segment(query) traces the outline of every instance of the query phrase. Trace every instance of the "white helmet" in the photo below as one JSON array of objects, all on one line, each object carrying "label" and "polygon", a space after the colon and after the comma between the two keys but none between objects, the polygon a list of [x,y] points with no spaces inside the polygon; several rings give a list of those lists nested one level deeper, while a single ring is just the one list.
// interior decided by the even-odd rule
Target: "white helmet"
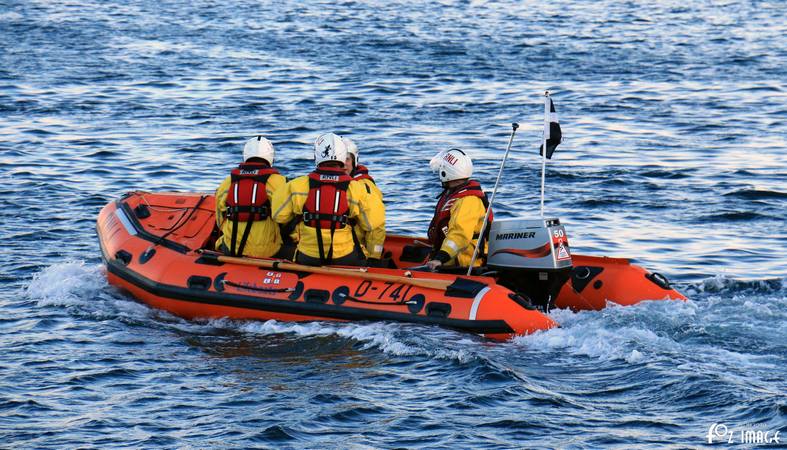
[{"label": "white helmet", "polygon": [[315,164],[318,165],[323,162],[330,161],[336,161],[344,165],[347,157],[347,148],[341,137],[333,133],[327,133],[318,137],[314,144],[315,154]]},{"label": "white helmet", "polygon": [[358,162],[358,149],[356,144],[350,138],[342,137],[342,139],[347,149],[347,153],[352,154],[354,157],[354,161],[357,166]]},{"label": "white helmet", "polygon": [[264,159],[272,166],[274,162],[274,147],[270,141],[260,135],[247,140],[243,150],[243,157],[244,161],[248,161],[251,157],[256,157]]},{"label": "white helmet", "polygon": [[453,148],[446,151],[442,151],[433,157],[430,163],[431,169],[439,175],[441,182],[445,182],[468,178],[472,176],[473,170],[472,160],[461,150],[457,148]]}]

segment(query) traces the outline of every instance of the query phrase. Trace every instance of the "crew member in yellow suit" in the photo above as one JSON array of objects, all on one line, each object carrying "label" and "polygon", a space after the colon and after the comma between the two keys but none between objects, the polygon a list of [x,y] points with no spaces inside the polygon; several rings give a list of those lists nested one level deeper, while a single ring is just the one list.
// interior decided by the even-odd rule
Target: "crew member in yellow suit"
[{"label": "crew member in yellow suit", "polygon": [[216,249],[233,256],[266,257],[273,257],[279,252],[282,242],[278,224],[272,220],[270,212],[270,201],[275,192],[284,188],[287,179],[271,167],[274,161],[274,148],[269,140],[261,136],[257,136],[246,141],[243,151],[243,162],[226,177],[215,192],[217,224],[221,234],[216,243]]},{"label": "crew member in yellow suit", "polygon": [[[368,194],[376,197],[381,205],[383,205],[382,214],[385,214],[382,191],[378,187],[374,179],[370,176],[367,168],[363,165],[359,164],[359,154],[357,145],[350,138],[342,137],[347,149],[347,159],[345,163],[345,171],[355,180],[363,184],[366,189]],[[357,223],[353,230],[361,244],[367,259],[368,265],[374,267],[379,266],[382,255],[385,238],[385,228],[384,224],[368,233],[364,231]]]},{"label": "crew member in yellow suit", "polygon": [[[468,267],[478,240],[488,204],[487,198],[478,182],[470,179],[473,172],[472,160],[464,151],[455,148],[440,153],[434,157],[430,163],[431,168],[436,171],[444,189],[438,201],[428,232],[429,243],[433,246],[427,266],[432,270],[451,266]],[[487,247],[485,237],[479,253],[482,257],[475,260],[474,267],[482,264]]]},{"label": "crew member in yellow suit", "polygon": [[353,232],[354,223],[367,233],[384,225],[383,206],[378,199],[368,194],[365,187],[345,173],[344,165],[347,158],[347,149],[340,136],[329,132],[319,137],[314,144],[316,169],[309,174],[292,180],[274,194],[272,203],[273,219],[280,224],[286,224],[293,220],[300,220],[297,226],[298,242],[295,259],[297,263],[309,265],[365,265],[366,259],[357,237]]}]

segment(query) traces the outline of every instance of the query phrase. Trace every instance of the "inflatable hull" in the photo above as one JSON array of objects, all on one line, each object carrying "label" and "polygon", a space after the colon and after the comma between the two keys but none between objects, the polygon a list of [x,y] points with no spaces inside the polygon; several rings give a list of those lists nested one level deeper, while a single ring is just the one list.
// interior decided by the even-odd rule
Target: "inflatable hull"
[{"label": "inflatable hull", "polygon": [[[97,231],[109,282],[148,304],[186,318],[220,318],[291,321],[336,320],[343,321],[393,321],[436,325],[480,334],[493,339],[504,339],[554,327],[557,323],[541,312],[532,308],[489,277],[470,277],[393,269],[368,269],[365,273],[396,277],[398,281],[377,281],[356,277],[357,269],[333,267],[331,275],[261,268],[245,265],[224,263],[201,249],[210,244],[213,235],[214,205],[212,197],[189,194],[162,194],[132,193],[106,206],[98,216]],[[443,280],[447,289],[434,289],[413,285],[410,280]]]}]

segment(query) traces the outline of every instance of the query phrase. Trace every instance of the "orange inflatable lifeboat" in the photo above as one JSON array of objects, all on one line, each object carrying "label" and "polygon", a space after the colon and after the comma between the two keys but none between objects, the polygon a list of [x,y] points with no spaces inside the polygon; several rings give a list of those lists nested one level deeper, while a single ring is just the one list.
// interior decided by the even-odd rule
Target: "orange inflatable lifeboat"
[{"label": "orange inflatable lifeboat", "polygon": [[[384,252],[389,268],[311,267],[274,259],[230,258],[211,251],[216,238],[214,196],[189,193],[159,193],[131,192],[103,207],[97,221],[97,232],[109,282],[148,304],[185,318],[220,318],[292,321],[333,320],[346,321],[394,321],[436,325],[480,334],[493,339],[504,339],[558,326],[529,298],[517,288],[521,283],[506,282],[507,272],[483,268],[472,275],[427,272],[407,269],[422,264],[429,250],[419,239],[401,236],[388,236]],[[552,286],[554,294],[547,305],[576,309],[601,309],[610,301],[626,304],[655,299],[685,299],[662,278],[620,259],[586,257],[574,255],[573,259],[582,265],[572,267],[566,283]]]}]

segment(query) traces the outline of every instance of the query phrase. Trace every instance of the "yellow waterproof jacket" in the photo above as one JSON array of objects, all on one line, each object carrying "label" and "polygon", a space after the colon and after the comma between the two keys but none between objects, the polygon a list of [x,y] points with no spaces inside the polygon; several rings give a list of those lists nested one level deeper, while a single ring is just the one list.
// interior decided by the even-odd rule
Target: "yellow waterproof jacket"
[{"label": "yellow waterproof jacket", "polygon": [[[282,241],[278,224],[269,217],[262,221],[253,221],[243,252],[243,256],[256,257],[271,257],[279,251]],[[223,244],[230,249],[232,234],[232,221],[225,218],[226,200],[231,183],[231,179],[229,175],[220,185],[216,191],[216,219],[221,235],[216,243],[216,250]],[[276,192],[283,190],[287,179],[279,174],[271,174],[266,183],[266,192],[271,203]],[[247,222],[238,222],[236,246],[239,246],[241,238],[247,226]]]},{"label": "yellow waterproof jacket", "polygon": [[354,228],[357,236],[367,257],[381,259],[385,237],[385,227],[384,223],[385,213],[385,209],[383,199],[383,195],[381,191],[372,180],[367,178],[356,180],[363,185],[369,195],[374,197],[381,207],[380,212],[383,217],[383,224],[369,232],[365,231],[358,223]]},{"label": "yellow waterproof jacket", "polygon": [[[445,265],[456,265],[465,267],[469,266],[477,241],[473,236],[479,236],[486,211],[483,202],[479,197],[467,196],[456,199],[450,209],[450,218],[447,232],[439,250],[448,254],[451,258]],[[480,266],[481,258],[477,257],[474,266]],[[486,242],[483,251],[486,252],[487,247]]]},{"label": "yellow waterproof jacket", "polygon": [[[384,210],[381,199],[369,194],[364,185],[355,180],[348,182],[347,197],[349,209],[347,217],[357,219],[357,226],[367,233],[383,226],[385,221]],[[283,188],[274,193],[272,201],[273,220],[280,224],[286,224],[302,216],[303,208],[309,193],[309,176],[302,176],[288,182]],[[351,226],[335,230],[332,243],[330,230],[326,229],[321,229],[324,253],[328,254],[332,244],[333,250],[333,258],[340,258],[349,254],[353,251],[354,245]],[[317,229],[306,225],[302,221],[297,225],[298,243],[297,251],[313,258],[320,258],[317,237]]]}]

